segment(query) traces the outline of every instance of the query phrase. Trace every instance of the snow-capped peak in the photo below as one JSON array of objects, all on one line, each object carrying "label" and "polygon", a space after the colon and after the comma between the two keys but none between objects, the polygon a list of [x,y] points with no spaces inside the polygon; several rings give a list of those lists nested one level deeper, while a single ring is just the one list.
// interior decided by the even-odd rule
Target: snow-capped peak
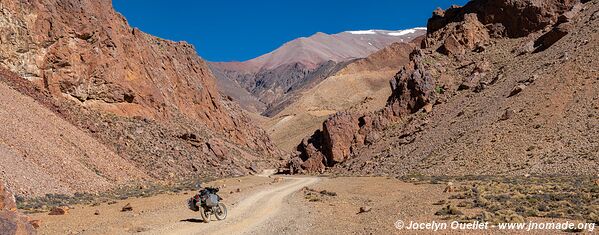
[{"label": "snow-capped peak", "polygon": [[408,34],[412,34],[417,32],[417,30],[426,30],[426,28],[422,27],[418,27],[416,28],[404,30],[401,30],[393,32],[386,33],[389,35],[392,36],[402,36]]},{"label": "snow-capped peak", "polygon": [[382,35],[395,36],[402,36],[415,33],[420,30],[426,30],[426,28],[424,27],[418,27],[410,29],[393,31],[385,30],[364,30],[348,31],[346,32],[351,34],[358,35],[373,35],[378,34]]},{"label": "snow-capped peak", "polygon": [[376,30],[360,30],[356,31],[347,31],[348,33],[353,34],[361,35],[370,34],[377,34]]}]

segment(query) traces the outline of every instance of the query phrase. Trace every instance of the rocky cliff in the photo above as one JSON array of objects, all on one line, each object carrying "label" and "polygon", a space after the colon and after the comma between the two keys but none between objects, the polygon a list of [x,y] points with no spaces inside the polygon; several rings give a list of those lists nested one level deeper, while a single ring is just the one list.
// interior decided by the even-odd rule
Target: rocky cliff
[{"label": "rocky cliff", "polygon": [[122,16],[114,11],[109,0],[99,1],[77,1],[36,0],[32,1],[2,1],[2,7],[0,32],[2,36],[0,50],[3,55],[0,64],[4,67],[36,83],[56,97],[78,100],[81,105],[93,107],[122,116],[141,116],[159,120],[171,120],[178,117],[189,118],[205,125],[212,130],[225,136],[234,142],[259,150],[269,150],[268,142],[259,131],[245,120],[240,112],[226,110],[221,101],[221,97],[216,89],[214,78],[204,61],[198,57],[193,47],[187,43],[169,41],[157,38],[130,27]]},{"label": "rocky cliff", "polygon": [[595,174],[598,162],[597,102],[599,98],[598,75],[592,64],[597,58],[597,25],[599,6],[596,1],[540,1],[474,0],[465,6],[435,11],[429,22],[427,35],[421,48],[412,53],[411,62],[398,72],[391,84],[393,92],[383,110],[363,115],[352,113],[339,113],[325,121],[322,129],[298,146],[302,154],[291,161],[291,171],[323,171],[327,169],[344,173],[404,175],[413,174],[445,175],[490,174]]},{"label": "rocky cliff", "polygon": [[[56,171],[47,167],[66,159],[75,163],[84,171],[97,172],[99,177],[113,185],[115,181],[105,173],[115,173],[115,169],[98,169],[92,165],[86,165],[88,158],[111,162],[115,154],[141,171],[126,180],[134,181],[147,178],[176,180],[185,177],[202,177],[246,174],[261,163],[268,164],[279,153],[263,130],[259,129],[239,107],[221,96],[216,88],[215,79],[207,65],[196,53],[192,46],[183,42],[174,42],[157,38],[130,27],[124,17],[114,11],[110,0],[95,1],[54,0],[8,1],[0,2],[0,66],[13,72],[2,72],[0,80],[22,94],[26,95],[99,142],[112,153],[104,156],[86,155],[84,159],[56,152],[57,156],[45,158],[41,153],[44,149],[21,156],[29,146],[15,145],[7,147],[19,157],[33,159],[37,168],[42,172],[59,178],[64,190],[56,193],[93,190],[93,186],[66,180],[65,176],[74,173],[69,170]],[[28,190],[34,187],[29,181],[18,181],[14,178],[3,176],[12,188],[24,189],[18,193],[37,196],[41,192]],[[44,136],[48,145],[62,146],[64,138],[33,129],[27,134]],[[65,126],[52,119],[47,119],[48,127]],[[15,170],[18,177],[32,178]],[[16,121],[15,116],[7,115],[8,120]]]}]

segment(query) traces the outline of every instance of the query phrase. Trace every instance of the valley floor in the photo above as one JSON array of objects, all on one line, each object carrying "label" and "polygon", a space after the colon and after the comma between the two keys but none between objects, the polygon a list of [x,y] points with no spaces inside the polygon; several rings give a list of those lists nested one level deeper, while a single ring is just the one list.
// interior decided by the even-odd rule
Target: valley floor
[{"label": "valley floor", "polygon": [[[401,220],[408,226],[409,221],[449,223],[453,221],[465,221],[464,216],[481,214],[481,208],[466,206],[468,198],[458,197],[462,188],[467,187],[470,181],[456,183],[449,192],[445,192],[448,183],[415,179],[402,180],[384,177],[338,177],[334,178],[314,177],[266,177],[250,176],[248,177],[226,179],[208,183],[212,186],[222,186],[221,193],[229,208],[229,215],[226,220],[203,223],[198,214],[186,209],[186,200],[195,192],[184,192],[118,201],[109,205],[105,203],[97,206],[77,205],[66,215],[52,216],[45,213],[35,214],[31,217],[42,221],[39,234],[378,234],[435,233],[429,230],[412,231],[395,227],[396,221]],[[565,222],[565,219],[553,219],[529,217],[526,222]],[[467,232],[476,233],[485,232],[480,230],[467,231],[447,229],[439,232],[443,234],[453,233],[460,234]],[[465,213],[459,216],[448,214],[438,215],[448,205],[453,205],[454,213]],[[563,232],[562,230],[536,230],[531,233],[541,234]],[[120,212],[121,208],[129,202],[132,206],[134,211]],[[495,231],[511,234],[517,231]]]}]

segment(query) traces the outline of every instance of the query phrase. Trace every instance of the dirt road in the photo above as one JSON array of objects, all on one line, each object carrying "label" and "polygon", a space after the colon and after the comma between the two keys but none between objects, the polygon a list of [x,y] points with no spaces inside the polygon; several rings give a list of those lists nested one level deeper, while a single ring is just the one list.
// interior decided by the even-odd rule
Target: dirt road
[{"label": "dirt road", "polygon": [[[433,232],[399,230],[394,226],[397,220],[423,222],[448,222],[461,218],[434,215],[448,205],[452,205],[468,217],[479,216],[482,208],[461,206],[465,203],[472,203],[471,199],[459,199],[451,197],[464,192],[445,193],[446,184],[408,182],[389,177],[335,177],[331,178],[285,177],[281,181],[275,177],[246,176],[245,177],[223,179],[207,183],[206,186],[221,187],[221,195],[229,209],[229,217],[223,221],[212,221],[206,224],[201,220],[199,214],[186,208],[186,200],[193,195],[193,191],[161,194],[149,197],[127,199],[98,205],[74,205],[67,215],[54,216],[43,213],[33,214],[33,218],[41,221],[40,234],[78,234],[85,235],[108,234],[291,234],[429,234]],[[479,234],[479,231],[445,230],[442,234]],[[565,222],[565,219],[531,218],[526,219],[537,222]],[[455,182],[456,188],[472,187],[473,181]],[[133,211],[121,212],[121,208],[128,203],[133,207]],[[360,213],[360,207],[370,207],[370,212]],[[499,234],[512,234],[518,231],[504,232]],[[547,234],[545,230],[532,234]],[[302,190],[304,186],[310,187]]]},{"label": "dirt road", "polygon": [[173,224],[157,231],[149,231],[144,234],[171,234],[175,235],[194,234],[243,234],[252,233],[256,227],[275,215],[283,204],[284,198],[306,186],[316,183],[319,179],[314,177],[306,178],[296,178],[286,177],[289,182],[267,190],[261,191],[247,197],[229,209],[229,214],[226,220],[222,221],[200,224],[193,224],[181,222]]},{"label": "dirt road", "polygon": [[[270,221],[277,216],[282,208],[288,208],[285,204],[287,197],[297,192],[302,188],[320,181],[317,177],[282,177],[281,181],[274,180],[266,175],[226,179],[208,183],[207,186],[221,187],[221,193],[228,208],[228,217],[223,221],[216,221],[213,216],[211,223],[203,223],[198,213],[187,209],[185,202],[195,192],[188,192],[176,194],[167,194],[144,198],[127,199],[113,204],[103,204],[96,206],[82,205],[76,206],[67,215],[53,216],[43,213],[33,215],[34,218],[43,221],[39,230],[40,234],[249,234],[260,233],[260,228],[267,227],[265,222]],[[120,212],[120,208],[127,203],[131,204],[135,210],[129,212]]]}]

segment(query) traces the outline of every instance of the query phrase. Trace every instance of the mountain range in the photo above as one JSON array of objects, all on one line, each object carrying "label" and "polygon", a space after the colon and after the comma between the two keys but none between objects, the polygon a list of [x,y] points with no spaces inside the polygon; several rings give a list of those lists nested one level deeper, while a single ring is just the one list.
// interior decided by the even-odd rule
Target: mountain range
[{"label": "mountain range", "polygon": [[293,172],[335,172],[343,174],[408,176],[413,175],[509,175],[513,176],[540,175],[596,175],[599,161],[599,122],[597,118],[599,107],[599,75],[595,66],[599,49],[597,28],[599,16],[597,1],[584,1],[474,0],[462,7],[454,6],[445,10],[437,9],[428,21],[427,34],[421,45],[410,53],[409,62],[399,70],[391,81],[391,92],[385,104],[377,110],[365,113],[348,110],[331,115],[311,137],[303,140],[298,147],[300,154],[289,163]]},{"label": "mountain range", "polygon": [[[448,200],[421,200],[417,202],[442,207],[435,215],[463,215],[458,208],[483,210],[479,217],[447,217],[468,221],[495,218],[512,223],[514,218],[574,219],[597,223],[597,199],[599,159],[599,5],[597,0],[471,0],[467,5],[435,10],[424,27],[397,31],[361,30],[330,34],[319,33],[288,42],[272,52],[244,62],[205,62],[190,44],[157,38],[129,25],[125,18],[113,9],[110,0],[3,0],[0,4],[0,152],[0,234],[34,234],[41,221],[33,221],[16,210],[27,199],[32,210],[44,210],[47,203],[62,204],[67,197],[79,200],[109,191],[129,189],[141,198],[147,185],[170,185],[262,173],[264,169],[277,169],[280,173],[375,176],[363,182],[374,184],[393,179],[408,179],[398,184],[410,191],[414,185],[424,192],[416,178],[428,178],[435,191]],[[258,200],[273,200],[282,205],[285,197],[302,188],[303,194],[296,198],[313,209],[351,207],[350,220],[373,221],[384,206],[373,208],[364,193],[352,199],[355,188],[365,188],[352,177],[343,181],[343,193],[330,192],[332,180],[308,179],[320,188],[304,188],[302,180],[264,192],[251,186],[229,190],[229,194],[259,191],[233,207],[239,209]],[[267,186],[289,180],[262,178],[229,179],[238,185],[251,181]],[[561,176],[575,182],[570,186],[553,181],[552,176]],[[451,180],[464,178],[463,185],[455,188]],[[152,214],[127,214],[120,215],[157,218]],[[263,216],[275,215],[275,208],[266,208]],[[340,200],[359,200],[363,207]],[[279,221],[257,216],[254,221]],[[501,209],[507,199],[512,209]],[[181,218],[166,218],[181,225]],[[593,187],[581,182],[592,178]],[[536,181],[536,187],[520,183]],[[445,190],[438,184],[447,181]],[[242,217],[246,212],[231,215]]]},{"label": "mountain range", "polygon": [[244,62],[212,62],[208,64],[217,78],[217,84],[221,92],[237,101],[247,110],[269,116],[274,116],[297,98],[297,94],[314,86],[341,69],[353,60],[363,58],[396,42],[408,42],[427,32],[425,27],[396,31],[380,30],[368,30],[350,31],[334,34],[317,33],[309,37],[299,38],[286,43],[272,52]]}]

